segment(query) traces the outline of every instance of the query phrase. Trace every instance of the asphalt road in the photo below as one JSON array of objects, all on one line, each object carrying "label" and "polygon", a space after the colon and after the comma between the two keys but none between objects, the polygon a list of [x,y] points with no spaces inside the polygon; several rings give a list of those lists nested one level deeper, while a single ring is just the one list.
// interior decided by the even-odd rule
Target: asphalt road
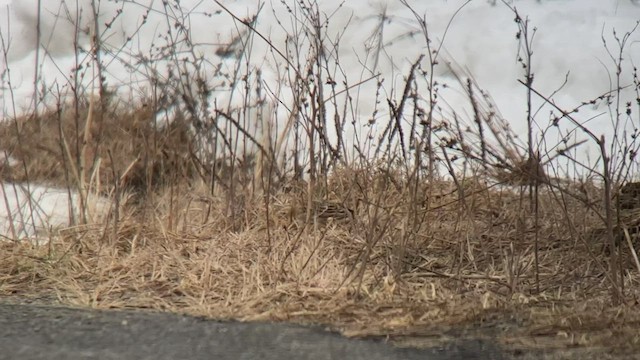
[{"label": "asphalt road", "polygon": [[86,310],[34,305],[0,304],[0,359],[159,359],[212,359],[231,360],[254,359],[345,359],[354,360],[401,359],[405,360],[486,359],[502,359],[507,358],[495,344],[478,340],[454,341],[445,346],[427,349],[417,349],[397,348],[379,341],[348,339],[321,329],[282,324],[222,322],[172,314],[135,311],[108,311]]}]

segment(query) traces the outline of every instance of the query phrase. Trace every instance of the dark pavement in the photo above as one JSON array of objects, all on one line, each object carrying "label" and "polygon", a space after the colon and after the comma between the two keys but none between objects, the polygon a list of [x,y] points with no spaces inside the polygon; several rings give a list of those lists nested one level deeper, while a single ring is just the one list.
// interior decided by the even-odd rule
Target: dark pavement
[{"label": "dark pavement", "polygon": [[467,359],[502,359],[507,358],[495,344],[486,341],[474,340],[455,341],[445,346],[427,349],[403,349],[378,341],[348,339],[319,328],[305,327],[283,324],[222,322],[172,314],[137,311],[106,311],[74,309],[36,305],[0,304],[0,359],[214,359],[230,360],[249,359],[324,359],[375,360],[379,359],[426,360]]}]

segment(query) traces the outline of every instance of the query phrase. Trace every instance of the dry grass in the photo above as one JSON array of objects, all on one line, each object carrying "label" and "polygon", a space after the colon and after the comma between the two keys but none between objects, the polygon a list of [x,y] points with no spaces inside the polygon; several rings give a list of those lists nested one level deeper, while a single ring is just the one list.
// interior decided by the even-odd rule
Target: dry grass
[{"label": "dry grass", "polygon": [[[36,119],[21,117],[14,121],[4,121],[0,126],[0,140],[2,150],[17,161],[13,166],[0,165],[0,174],[5,181],[22,182],[32,181],[40,183],[74,188],[78,185],[72,175],[78,171],[81,155],[86,158],[86,170],[93,181],[91,186],[98,189],[106,189],[118,183],[135,191],[168,184],[172,179],[164,175],[169,168],[173,174],[182,178],[194,176],[197,170],[191,155],[192,141],[188,128],[183,121],[176,121],[168,127],[163,127],[154,121],[151,106],[144,104],[131,108],[117,104],[111,105],[104,111],[92,106],[88,101],[81,101],[77,108],[71,104],[62,104],[45,112]],[[86,149],[86,153],[82,154],[86,123],[90,126]],[[90,112],[93,121],[88,121]]]},{"label": "dry grass", "polygon": [[[353,222],[308,223],[290,217],[292,204],[305,195],[299,191],[279,192],[271,200],[268,232],[265,201],[246,200],[230,213],[224,196],[210,196],[202,189],[174,190],[173,212],[167,207],[169,190],[160,193],[144,211],[139,207],[123,216],[114,235],[108,223],[64,229],[49,246],[33,247],[25,243],[1,243],[0,288],[4,295],[27,297],[49,296],[64,304],[100,308],[149,308],[227,319],[288,321],[326,324],[350,336],[388,336],[395,339],[442,335],[447,329],[514,325],[513,331],[498,333],[502,343],[512,347],[618,346],[622,349],[640,348],[640,318],[633,303],[612,307],[600,240],[586,237],[592,229],[593,215],[585,207],[575,206],[570,220],[585,225],[572,235],[565,226],[567,213],[553,202],[552,192],[542,192],[539,224],[541,293],[535,291],[533,271],[533,229],[518,189],[488,188],[479,181],[470,181],[464,200],[451,182],[440,182],[431,190],[427,184],[419,191],[436,193],[428,207],[419,207],[424,219],[408,238],[405,193],[392,184],[402,181],[385,172],[341,169],[330,178],[328,192],[341,203],[352,203],[354,198],[367,199],[358,205]],[[628,299],[638,299],[638,275],[629,261],[626,282]],[[348,198],[337,199],[338,194],[349,194]]]}]

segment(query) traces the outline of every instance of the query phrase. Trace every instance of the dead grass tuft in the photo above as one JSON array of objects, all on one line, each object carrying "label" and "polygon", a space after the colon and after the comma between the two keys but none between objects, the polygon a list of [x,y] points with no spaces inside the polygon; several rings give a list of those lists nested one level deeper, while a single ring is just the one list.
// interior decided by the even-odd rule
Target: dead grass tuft
[{"label": "dead grass tuft", "polygon": [[[87,102],[80,102],[77,107],[70,104],[63,104],[42,114],[36,119],[24,116],[12,121],[0,122],[0,151],[13,159],[13,165],[5,164],[0,170],[0,178],[5,181],[18,182],[32,181],[57,186],[77,186],[77,180],[67,175],[78,173],[82,155],[86,155],[86,167],[94,189],[102,191],[118,184],[137,191],[141,191],[167,184],[177,179],[192,178],[198,174],[199,167],[192,156],[193,135],[185,121],[179,120],[165,126],[156,122],[151,107],[145,104],[131,108],[114,105],[103,111],[93,107]],[[85,137],[85,123],[90,125],[87,153],[82,154]],[[92,120],[88,121],[90,110]]]}]

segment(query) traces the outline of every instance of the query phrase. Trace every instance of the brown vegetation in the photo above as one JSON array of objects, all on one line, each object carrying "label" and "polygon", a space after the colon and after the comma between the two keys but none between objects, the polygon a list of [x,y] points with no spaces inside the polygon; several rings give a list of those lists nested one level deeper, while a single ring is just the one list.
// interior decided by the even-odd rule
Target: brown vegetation
[{"label": "brown vegetation", "polygon": [[[182,88],[151,77],[150,84],[167,92],[193,88],[177,95],[186,109],[167,124],[155,122],[161,106],[153,101],[122,101],[107,95],[88,100],[75,93],[70,101],[34,115],[0,123],[0,150],[16,161],[0,166],[0,180],[59,186],[85,194],[89,191],[108,196],[115,204],[102,222],[79,221],[51,234],[47,246],[33,246],[27,242],[0,242],[0,293],[5,296],[44,297],[65,304],[103,308],[148,308],[225,318],[323,323],[352,336],[386,336],[398,340],[441,335],[454,328],[488,328],[508,347],[616,346],[619,351],[640,350],[638,302],[640,298],[640,264],[637,259],[637,189],[627,184],[616,198],[617,189],[631,178],[634,159],[617,167],[608,163],[638,147],[634,137],[625,149],[608,148],[594,136],[604,161],[589,168],[585,176],[562,177],[552,161],[563,154],[576,165],[572,152],[584,142],[561,144],[546,152],[533,142],[533,111],[529,105],[528,143],[515,145],[515,136],[471,77],[455,70],[462,89],[466,90],[474,119],[466,120],[454,112],[448,118],[438,112],[438,85],[432,76],[440,49],[432,49],[424,17],[415,16],[424,33],[427,59],[417,58],[406,77],[401,99],[380,99],[382,81],[377,82],[376,108],[365,127],[377,122],[382,133],[344,140],[345,124],[358,121],[345,110],[352,99],[349,91],[379,75],[336,89],[341,80],[331,78],[325,47],[340,48],[327,37],[317,5],[300,8],[314,33],[296,37],[317,57],[290,59],[274,49],[289,65],[281,76],[291,91],[285,126],[278,128],[274,108],[268,108],[261,82],[250,85],[248,79],[260,73],[251,67],[223,78],[247,81],[242,91],[245,108],[209,109],[210,90],[195,59],[169,59],[192,71],[173,78]],[[189,44],[188,33],[176,25],[174,43]],[[251,22],[230,15],[249,29],[243,36],[256,35]],[[573,120],[569,111],[559,111],[557,122]],[[525,82],[530,97],[536,94],[531,79]],[[525,69],[530,69],[531,53],[521,60]],[[339,142],[326,132],[335,126]],[[576,122],[575,128],[592,135],[584,125]],[[137,201],[126,202],[133,192]],[[335,124],[326,120],[332,112]]]},{"label": "brown vegetation", "polygon": [[[86,157],[88,174],[98,183],[91,184],[100,189],[106,189],[117,184],[139,191],[165,184],[172,179],[164,175],[169,168],[173,174],[186,178],[192,177],[197,170],[191,157],[192,139],[185,121],[176,121],[165,127],[157,124],[150,106],[143,104],[132,109],[115,105],[108,108],[103,112],[95,108],[89,116],[90,102],[81,101],[77,107],[72,104],[60,104],[57,108],[46,111],[37,118],[23,117],[11,122],[3,122],[0,127],[0,143],[3,152],[15,160],[15,165],[2,167],[1,177],[4,181],[21,182],[31,181],[64,187],[77,187],[75,180],[67,176],[78,170],[74,168],[81,156]],[[87,123],[90,127],[86,153],[82,153]]]}]

